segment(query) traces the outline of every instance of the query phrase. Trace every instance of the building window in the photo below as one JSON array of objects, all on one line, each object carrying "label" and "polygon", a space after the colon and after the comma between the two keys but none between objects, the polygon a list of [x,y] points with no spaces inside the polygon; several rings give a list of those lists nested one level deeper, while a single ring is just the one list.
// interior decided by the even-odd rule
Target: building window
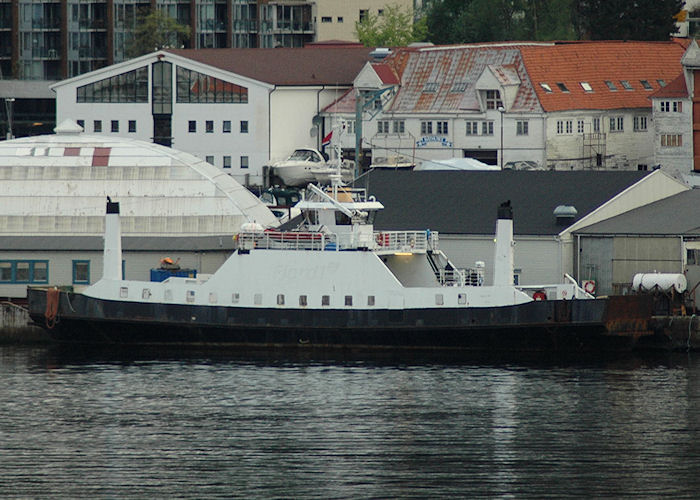
[{"label": "building window", "polygon": [[563,92],[568,93],[569,91],[569,90],[565,84],[561,82],[557,82],[556,84],[559,89]]},{"label": "building window", "polygon": [[378,134],[388,134],[389,132],[389,121],[383,120],[379,120],[377,123],[377,128]]},{"label": "building window", "polygon": [[72,284],[90,284],[90,260],[72,260]]},{"label": "building window", "polygon": [[213,165],[215,164],[214,160],[214,156],[212,155],[208,155],[205,157],[205,161],[210,164]]},{"label": "building window", "polygon": [[666,84],[665,80],[661,79],[657,79],[657,83],[658,83],[660,87],[665,87],[666,85]]},{"label": "building window", "polygon": [[231,162],[231,156],[227,155],[223,156],[223,168],[231,168],[232,163]]},{"label": "building window", "polygon": [[539,84],[543,90],[548,93],[552,93],[553,92],[549,84],[542,82],[539,83]]},{"label": "building window", "polygon": [[394,120],[393,123],[393,133],[396,134],[403,134],[405,131],[405,121],[403,120]]},{"label": "building window", "polygon": [[222,132],[225,133],[231,133],[231,121],[229,120],[224,120],[222,126]]},{"label": "building window", "polygon": [[678,113],[682,112],[682,102],[680,101],[674,101],[672,104],[673,113],[674,112],[678,112]]},{"label": "building window", "polygon": [[426,82],[423,88],[423,93],[433,93],[437,92],[439,86],[438,82]]},{"label": "building window", "polygon": [[77,119],[77,123],[84,131],[85,127],[85,121],[81,119],[79,119],[78,121]]},{"label": "building window", "polygon": [[609,119],[610,129],[611,132],[620,132],[624,130],[624,117],[620,116],[618,117],[612,117]]},{"label": "building window", "polygon": [[423,135],[427,135],[432,134],[433,129],[432,126],[432,122],[430,121],[422,121],[421,124],[421,134]]},{"label": "building window", "polygon": [[483,121],[482,124],[482,135],[493,135],[494,133],[494,122],[492,121]]},{"label": "building window", "polygon": [[640,80],[640,83],[645,90],[653,90],[653,88],[649,82],[650,81],[644,80]]},{"label": "building window", "polygon": [[131,133],[136,133],[136,120],[129,120],[128,123],[128,132]]},{"label": "building window", "polygon": [[609,89],[609,90],[613,91],[617,91],[618,90],[614,83],[611,81],[605,81],[605,83]]},{"label": "building window", "polygon": [[529,125],[528,121],[517,121],[516,126],[516,131],[517,135],[528,135],[529,130]]},{"label": "building window", "polygon": [[567,120],[566,123],[566,133],[568,134],[572,134],[573,132],[573,121],[571,120]]},{"label": "building window", "polygon": [[593,92],[593,90],[591,86],[588,82],[579,82],[584,91],[589,93],[592,92]]},{"label": "building window", "polygon": [[178,103],[248,103],[248,88],[232,83],[201,73],[177,66],[176,75],[177,94],[176,99]]},{"label": "building window", "polygon": [[205,132],[208,133],[213,133],[214,131],[214,124],[213,120],[206,120],[205,125]]},{"label": "building window", "polygon": [[368,10],[366,9],[360,9],[359,12],[359,21],[362,22],[366,20],[368,16]]},{"label": "building window", "polygon": [[248,133],[249,129],[248,121],[247,120],[243,120],[241,121],[240,122],[240,133]]},{"label": "building window", "polygon": [[370,306],[375,306],[375,296],[373,295],[369,295],[367,305]]},{"label": "building window", "polygon": [[634,90],[634,89],[630,82],[625,80],[620,81],[620,82],[622,86],[625,90]]},{"label": "building window", "polygon": [[346,306],[352,306],[353,303],[351,295],[346,295],[344,299],[345,305]]},{"label": "building window", "polygon": [[277,305],[284,305],[285,303],[285,298],[284,294],[278,294],[277,297]]},{"label": "building window", "polygon": [[648,165],[646,164],[638,164],[637,167],[638,171],[648,171]]},{"label": "building window", "polygon": [[682,134],[661,134],[661,147],[682,147]]},{"label": "building window", "polygon": [[577,133],[581,134],[584,133],[584,120],[577,120]]},{"label": "building window", "polygon": [[328,16],[324,16],[321,18],[321,22],[324,23],[331,23],[332,21],[332,17]]},{"label": "building window", "polygon": [[437,134],[442,135],[447,135],[448,133],[448,122],[446,121],[437,121]]},{"label": "building window", "polygon": [[645,116],[634,116],[634,131],[646,131],[647,129],[647,117]]},{"label": "building window", "polygon": [[111,120],[111,132],[114,133],[118,133],[119,131],[119,121],[117,120]]},{"label": "building window", "polygon": [[196,121],[194,120],[189,120],[188,123],[188,132],[191,133],[196,133]]},{"label": "building window", "polygon": [[354,134],[355,132],[355,121],[353,120],[347,120],[346,123],[347,133],[350,134]]},{"label": "building window", "polygon": [[467,121],[466,124],[466,135],[478,135],[478,126],[479,122],[475,121]]},{"label": "building window", "polygon": [[93,131],[96,133],[101,133],[102,131],[102,121],[100,120],[94,120],[93,125]]},{"label": "building window", "polygon": [[307,295],[300,295],[299,298],[299,306],[304,307],[306,307],[308,304],[308,300]]},{"label": "building window", "polygon": [[321,305],[324,306],[329,306],[330,304],[330,296],[328,295],[323,295],[322,298]]},{"label": "building window", "polygon": [[500,92],[497,90],[486,90],[486,109],[497,109],[502,106],[502,102],[500,96]]},{"label": "building window", "polygon": [[564,122],[561,120],[559,120],[555,123],[557,123],[557,134],[563,134],[564,132]]},{"label": "building window", "polygon": [[600,131],[600,118],[598,117],[594,117],[592,120],[592,128],[594,133],[599,133]]},{"label": "building window", "polygon": [[337,18],[337,22],[339,23],[343,23],[344,22],[344,18],[342,16],[338,16]]},{"label": "building window", "polygon": [[249,167],[249,157],[247,156],[241,156],[240,159],[240,168],[243,169],[248,169]]},{"label": "building window", "polygon": [[145,66],[135,70],[85,85],[76,89],[76,101],[79,103],[144,103],[148,102],[148,68]]},{"label": "building window", "polygon": [[0,262],[0,283],[48,283],[48,261],[20,260],[4,260]]}]

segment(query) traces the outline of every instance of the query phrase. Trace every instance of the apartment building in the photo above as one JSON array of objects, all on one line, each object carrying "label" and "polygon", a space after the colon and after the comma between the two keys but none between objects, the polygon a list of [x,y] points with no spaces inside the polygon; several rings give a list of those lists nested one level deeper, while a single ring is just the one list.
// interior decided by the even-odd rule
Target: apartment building
[{"label": "apartment building", "polygon": [[310,42],[330,40],[355,41],[354,23],[369,13],[380,15],[385,5],[394,4],[412,10],[413,0],[324,0],[320,1],[282,0],[0,0],[0,78],[55,80],[72,77],[126,60],[128,47],[140,16],[149,8],[159,8],[183,25],[190,27],[191,35],[184,48],[248,48],[301,47]]}]

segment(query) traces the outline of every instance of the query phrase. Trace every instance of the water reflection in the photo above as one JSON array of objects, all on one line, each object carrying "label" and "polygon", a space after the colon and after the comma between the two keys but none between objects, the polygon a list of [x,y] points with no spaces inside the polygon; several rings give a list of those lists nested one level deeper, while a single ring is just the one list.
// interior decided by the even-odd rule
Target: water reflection
[{"label": "water reflection", "polygon": [[0,348],[0,432],[4,439],[0,461],[0,495],[22,497],[68,496],[115,497],[171,496],[260,498],[441,497],[600,497],[653,496],[694,497],[700,486],[698,440],[700,362],[692,355],[569,363],[537,361],[530,363],[467,360],[363,359],[353,356],[268,353],[253,357],[224,352],[128,351]]}]

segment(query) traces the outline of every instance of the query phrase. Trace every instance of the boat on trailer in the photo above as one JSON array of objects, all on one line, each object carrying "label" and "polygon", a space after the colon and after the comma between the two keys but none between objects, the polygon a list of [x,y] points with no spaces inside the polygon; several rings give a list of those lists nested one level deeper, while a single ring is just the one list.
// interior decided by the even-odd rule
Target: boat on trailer
[{"label": "boat on trailer", "polygon": [[135,344],[225,344],[242,348],[333,348],[450,351],[532,352],[630,349],[641,336],[650,334],[651,302],[647,295],[594,298],[570,279],[565,283],[522,288],[513,284],[513,213],[509,202],[498,207],[493,284],[484,285],[484,264],[478,261],[473,269],[458,269],[440,248],[437,231],[376,231],[372,220],[384,206],[361,189],[342,187],[339,174],[330,188],[308,185],[306,197],[297,205],[304,219],[295,230],[266,229],[250,220],[234,237],[237,247],[215,274],[193,278],[172,276],[161,282],[122,280],[122,260],[118,202],[107,201],[103,278],[82,290],[32,286],[28,291],[29,312],[33,320],[46,328],[59,341]]}]

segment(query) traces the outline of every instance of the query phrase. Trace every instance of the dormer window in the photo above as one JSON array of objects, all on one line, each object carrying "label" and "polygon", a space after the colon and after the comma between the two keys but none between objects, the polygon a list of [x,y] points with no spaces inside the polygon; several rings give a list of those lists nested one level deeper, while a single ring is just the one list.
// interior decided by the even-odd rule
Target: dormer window
[{"label": "dormer window", "polygon": [[557,87],[563,92],[569,93],[569,90],[565,84],[561,82],[557,82]]},{"label": "dormer window", "polygon": [[497,109],[503,106],[500,95],[500,91],[496,90],[486,90],[486,109]]}]

